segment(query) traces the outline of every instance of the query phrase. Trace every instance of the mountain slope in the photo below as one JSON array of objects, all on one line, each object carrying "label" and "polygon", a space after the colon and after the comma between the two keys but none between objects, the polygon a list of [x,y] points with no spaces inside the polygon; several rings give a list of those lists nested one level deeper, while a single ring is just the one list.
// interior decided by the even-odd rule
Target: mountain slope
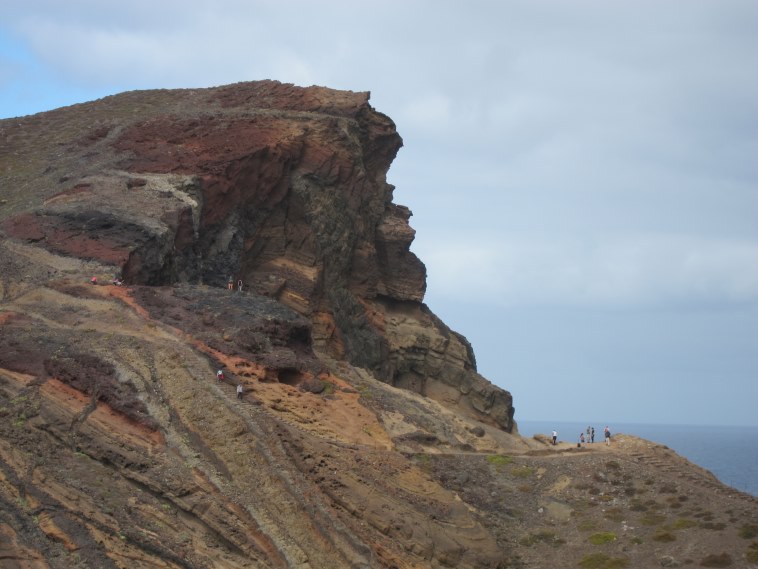
[{"label": "mountain slope", "polygon": [[[472,347],[424,306],[425,269],[409,249],[414,234],[407,209],[394,203],[385,175],[402,142],[391,120],[368,105],[368,95],[261,81],[211,89],[133,92],[29,117],[0,121],[0,465],[0,558],[8,568],[151,567],[484,567],[649,566],[731,560],[732,566],[748,566],[757,522],[755,499],[725,488],[707,473],[655,445],[626,437],[610,448],[553,447],[517,436],[511,395],[477,374]],[[613,534],[600,546],[590,542],[595,533]],[[116,274],[125,285],[110,284]]]}]

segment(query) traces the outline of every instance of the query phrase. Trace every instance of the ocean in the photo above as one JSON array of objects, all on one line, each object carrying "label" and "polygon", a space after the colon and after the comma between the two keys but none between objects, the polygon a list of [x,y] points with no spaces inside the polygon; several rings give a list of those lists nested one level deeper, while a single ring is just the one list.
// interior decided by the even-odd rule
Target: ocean
[{"label": "ocean", "polygon": [[612,434],[630,434],[665,445],[694,463],[710,471],[725,484],[758,497],[758,427],[633,424],[592,423],[535,421],[517,421],[520,434],[527,437],[540,433],[548,435],[555,429],[560,440],[575,442],[588,425],[594,426],[596,431],[595,442],[603,442],[603,428],[608,424]]}]

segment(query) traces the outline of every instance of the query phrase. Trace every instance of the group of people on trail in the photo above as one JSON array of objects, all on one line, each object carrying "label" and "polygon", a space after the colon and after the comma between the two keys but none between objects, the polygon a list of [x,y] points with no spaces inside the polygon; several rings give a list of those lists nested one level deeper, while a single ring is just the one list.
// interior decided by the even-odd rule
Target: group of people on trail
[{"label": "group of people on trail", "polygon": [[[586,438],[584,432],[580,433],[579,440],[577,446],[580,447],[587,443],[593,444],[595,440],[595,430],[593,426],[588,426],[586,430]],[[605,425],[604,432],[604,436],[606,445],[610,446],[611,437],[611,433],[609,427]]]},{"label": "group of people on trail", "polygon": [[[244,393],[244,389],[242,384],[238,382],[236,389],[236,393],[237,399],[242,399]],[[216,377],[218,382],[222,382],[225,378],[223,370],[219,369],[216,373]]]},{"label": "group of people on trail", "polygon": [[[581,447],[588,443],[593,444],[595,441],[595,428],[589,425],[586,430],[586,437],[585,432],[581,432],[578,440],[577,447]],[[604,436],[606,445],[610,446],[611,442],[611,433],[609,427],[605,425],[604,432]],[[552,432],[552,445],[557,445],[558,441],[558,432],[554,429]]]},{"label": "group of people on trail", "polygon": [[[230,275],[227,282],[227,289],[231,291],[233,291],[235,287],[234,284],[234,280],[233,276]],[[242,293],[243,287],[243,283],[242,279],[238,279],[237,282],[237,290]]]}]

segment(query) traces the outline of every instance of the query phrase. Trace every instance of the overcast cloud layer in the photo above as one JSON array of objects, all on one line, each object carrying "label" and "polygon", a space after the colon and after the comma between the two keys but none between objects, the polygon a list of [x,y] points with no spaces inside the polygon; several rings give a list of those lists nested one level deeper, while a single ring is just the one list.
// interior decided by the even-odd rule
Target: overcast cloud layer
[{"label": "overcast cloud layer", "polygon": [[751,1],[471,1],[310,2],[243,0],[104,2],[100,0],[4,2],[0,34],[0,117],[19,116],[136,88],[197,87],[268,78],[294,83],[372,92],[372,105],[395,120],[405,143],[388,176],[396,186],[395,201],[412,207],[417,238],[413,248],[429,268],[427,304],[473,343],[481,373],[514,394],[518,419],[537,419],[758,425],[758,196],[758,3]]}]

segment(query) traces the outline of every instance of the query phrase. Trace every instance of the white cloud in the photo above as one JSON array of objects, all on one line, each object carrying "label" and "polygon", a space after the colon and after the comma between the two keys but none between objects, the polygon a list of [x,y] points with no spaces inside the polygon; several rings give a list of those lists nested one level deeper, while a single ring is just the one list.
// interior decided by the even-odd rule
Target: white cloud
[{"label": "white cloud", "polygon": [[624,236],[584,243],[573,238],[480,235],[470,237],[464,242],[435,242],[433,247],[419,252],[429,271],[429,287],[439,297],[463,303],[492,303],[504,306],[527,305],[594,305],[623,307],[653,305],[684,305],[694,303],[737,303],[758,301],[758,244],[752,242],[710,239],[695,236],[653,235]]}]

